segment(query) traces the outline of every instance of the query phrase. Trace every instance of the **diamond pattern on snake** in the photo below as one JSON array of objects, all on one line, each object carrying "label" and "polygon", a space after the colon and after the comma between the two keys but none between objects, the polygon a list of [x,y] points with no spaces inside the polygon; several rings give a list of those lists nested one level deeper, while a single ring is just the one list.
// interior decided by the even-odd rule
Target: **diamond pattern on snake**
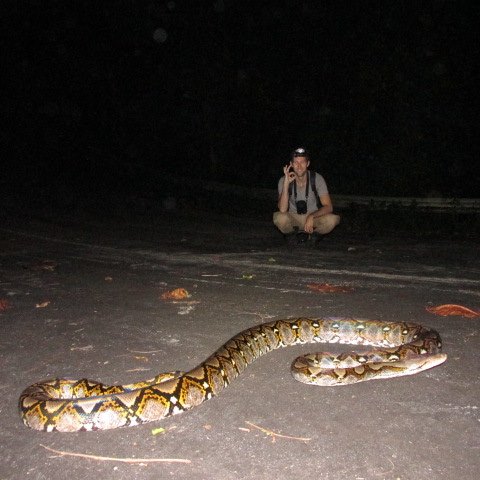
[{"label": "diamond pattern on snake", "polygon": [[296,358],[292,364],[292,377],[303,383],[324,386],[348,385],[363,381],[415,374],[443,363],[447,357],[442,351],[441,338],[436,331],[414,323],[388,322],[349,318],[297,318],[269,322],[252,327],[234,336],[198,366],[187,372],[160,373],[156,377],[128,385],[107,385],[86,379],[75,380],[57,379],[36,383],[26,388],[20,396],[19,405],[22,420],[29,427],[36,430],[67,432],[104,430],[153,422],[191,409],[216,396],[247,368],[253,361],[273,350],[293,345],[317,343],[348,344],[376,347],[368,351],[333,354],[326,352],[309,354]]}]

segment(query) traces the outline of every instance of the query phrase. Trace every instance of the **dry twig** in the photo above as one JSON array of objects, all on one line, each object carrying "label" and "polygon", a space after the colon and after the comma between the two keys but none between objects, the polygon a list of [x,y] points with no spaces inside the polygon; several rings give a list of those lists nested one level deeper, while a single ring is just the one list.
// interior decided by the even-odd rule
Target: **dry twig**
[{"label": "dry twig", "polygon": [[156,463],[191,463],[191,460],[186,459],[164,458],[151,458],[147,459],[141,458],[124,458],[108,457],[93,455],[71,452],[56,450],[46,446],[42,444],[39,445],[46,449],[61,456],[71,456],[84,458],[101,461],[112,461],[133,464]]},{"label": "dry twig", "polygon": [[301,441],[306,442],[311,440],[311,438],[299,437],[284,435],[277,433],[273,431],[257,425],[251,422],[247,421],[245,421],[245,423],[261,431],[267,435],[268,436],[272,437],[272,443],[274,443],[276,437],[289,439]]},{"label": "dry twig", "polygon": [[128,349],[128,351],[132,353],[143,354],[151,354],[163,352],[163,350],[158,350],[142,351],[132,350]]}]

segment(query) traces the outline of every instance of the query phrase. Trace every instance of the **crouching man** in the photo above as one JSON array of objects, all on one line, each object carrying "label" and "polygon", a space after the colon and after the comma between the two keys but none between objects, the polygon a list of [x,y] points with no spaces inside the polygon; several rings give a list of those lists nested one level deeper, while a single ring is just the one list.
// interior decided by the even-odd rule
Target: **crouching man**
[{"label": "crouching man", "polygon": [[316,241],[326,234],[332,231],[340,222],[340,217],[333,213],[333,207],[324,178],[319,174],[308,170],[310,159],[308,152],[303,148],[299,148],[292,152],[290,163],[283,167],[284,176],[279,180],[278,187],[279,196],[278,201],[278,211],[273,214],[273,221],[277,228],[288,238],[294,237],[298,242],[303,242],[308,240],[311,235]]}]

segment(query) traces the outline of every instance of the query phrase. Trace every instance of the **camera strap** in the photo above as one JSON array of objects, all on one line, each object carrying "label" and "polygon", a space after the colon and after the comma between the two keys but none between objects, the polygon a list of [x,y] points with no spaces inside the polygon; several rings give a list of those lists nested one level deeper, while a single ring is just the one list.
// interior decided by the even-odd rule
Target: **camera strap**
[{"label": "camera strap", "polygon": [[[312,176],[309,169],[308,174],[308,180],[306,188],[306,200],[308,200],[309,188],[310,183],[316,200],[317,207],[319,210],[322,206],[316,187],[316,183],[315,178],[316,175],[314,171]],[[294,196],[295,202],[297,201],[297,197],[296,180],[289,185],[289,197],[293,192]]]}]

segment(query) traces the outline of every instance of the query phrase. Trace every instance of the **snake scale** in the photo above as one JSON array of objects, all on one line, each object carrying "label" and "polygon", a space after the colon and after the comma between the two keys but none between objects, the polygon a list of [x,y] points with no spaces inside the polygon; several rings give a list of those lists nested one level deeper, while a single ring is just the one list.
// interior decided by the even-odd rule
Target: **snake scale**
[{"label": "snake scale", "polygon": [[152,379],[128,385],[107,385],[85,379],[77,380],[58,379],[37,383],[26,388],[21,395],[18,405],[25,425],[37,430],[66,432],[103,430],[152,422],[190,409],[215,396],[245,370],[248,365],[261,356],[275,349],[292,345],[312,343],[331,343],[365,345],[378,347],[369,351],[334,354],[324,352],[302,356],[293,361],[292,370],[294,378],[304,383],[328,386],[350,384],[372,379],[411,375],[443,363],[447,356],[441,353],[441,340],[437,331],[412,323],[382,322],[370,320],[342,318],[328,318],[318,319],[299,318],[273,321],[255,326],[235,335],[202,363],[188,372],[175,372],[160,374]]}]

